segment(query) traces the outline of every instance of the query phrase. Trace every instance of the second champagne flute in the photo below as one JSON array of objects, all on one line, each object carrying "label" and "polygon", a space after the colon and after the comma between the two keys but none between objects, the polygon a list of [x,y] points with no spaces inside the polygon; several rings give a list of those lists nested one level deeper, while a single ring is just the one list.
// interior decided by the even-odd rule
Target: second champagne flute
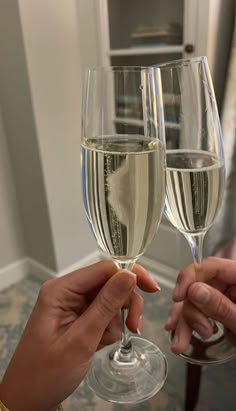
[{"label": "second champagne flute", "polygon": [[[82,178],[84,205],[91,230],[101,249],[111,257],[119,268],[131,269],[136,261],[143,253],[152,240],[157,230],[164,205],[165,191],[165,138],[160,76],[159,69],[147,69],[139,67],[106,67],[89,71],[86,82],[83,103]],[[109,401],[121,403],[138,403],[153,396],[163,386],[167,373],[167,364],[165,356],[153,343],[138,337],[130,337],[127,333],[125,325],[125,311],[122,309],[122,335],[121,342],[104,348],[96,353],[88,378],[88,383],[98,396]]]},{"label": "second champagne flute", "polygon": [[[167,144],[168,148],[166,152],[167,168],[165,214],[169,220],[185,237],[189,244],[195,266],[196,281],[204,281],[202,266],[203,241],[206,233],[214,222],[221,205],[224,190],[225,176],[224,156],[221,129],[213,86],[206,56],[175,61],[160,65],[162,82]],[[210,319],[215,333],[209,339],[203,340],[197,333],[193,333],[189,347],[181,356],[191,363],[200,364],[216,364],[231,359],[235,354],[235,348],[224,336],[223,325]]]}]

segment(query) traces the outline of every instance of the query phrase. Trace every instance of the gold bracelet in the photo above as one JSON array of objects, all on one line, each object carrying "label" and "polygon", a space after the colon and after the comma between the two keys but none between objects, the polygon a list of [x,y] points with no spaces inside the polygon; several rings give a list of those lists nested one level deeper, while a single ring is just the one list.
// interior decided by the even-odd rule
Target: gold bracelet
[{"label": "gold bracelet", "polygon": [[[0,411],[9,411],[4,405],[1,401],[0,399]],[[58,408],[58,411],[63,411],[63,408],[61,404]]]},{"label": "gold bracelet", "polygon": [[0,411],[9,411],[4,405],[0,400]]}]

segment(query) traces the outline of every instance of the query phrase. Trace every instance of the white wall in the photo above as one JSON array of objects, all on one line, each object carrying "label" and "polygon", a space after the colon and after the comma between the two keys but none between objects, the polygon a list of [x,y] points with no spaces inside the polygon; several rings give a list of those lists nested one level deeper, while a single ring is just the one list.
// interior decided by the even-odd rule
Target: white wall
[{"label": "white wall", "polygon": [[[57,268],[56,267],[46,198],[36,131],[32,107],[24,49],[18,5],[16,1],[4,0],[0,2],[0,97],[3,117],[7,141],[14,181],[26,246],[26,255],[53,269]],[[5,235],[7,228],[1,235]]]},{"label": "white wall", "polygon": [[[96,245],[89,232],[82,205],[80,177],[80,122],[82,73],[85,63],[81,61],[79,51],[81,47],[86,47],[87,38],[89,38],[90,46],[96,49],[93,44],[96,39],[94,35],[94,25],[88,26],[84,18],[83,29],[87,30],[81,34],[79,22],[83,17],[83,11],[82,6],[88,6],[88,1],[43,0],[37,1],[19,0],[19,6],[25,49],[33,107],[44,180],[57,269],[61,270],[74,263],[95,249]],[[90,60],[93,55],[93,63],[97,65],[96,53],[89,53]]]},{"label": "white wall", "polygon": [[225,84],[227,72],[230,49],[230,39],[232,35],[232,31],[234,26],[234,18],[235,0],[208,0],[199,2],[198,11],[196,18],[198,22],[197,26],[196,39],[198,46],[198,55],[205,55],[207,56],[212,75],[219,111],[220,113],[222,108]]},{"label": "white wall", "polygon": [[25,244],[22,231],[21,219],[20,218],[13,176],[7,145],[5,132],[3,124],[1,112],[0,113],[0,269],[5,266],[13,262],[19,260],[25,256]]},{"label": "white wall", "polygon": [[[98,64],[97,38],[95,16],[91,11],[94,0],[69,0],[32,1],[22,0],[14,1],[2,0],[0,4],[0,96],[5,132],[1,128],[0,145],[1,164],[0,235],[0,267],[26,256],[54,271],[59,272],[78,262],[98,247],[89,231],[82,205],[80,177],[80,119],[82,78],[84,70],[87,66]],[[80,57],[81,47],[83,51]]]}]

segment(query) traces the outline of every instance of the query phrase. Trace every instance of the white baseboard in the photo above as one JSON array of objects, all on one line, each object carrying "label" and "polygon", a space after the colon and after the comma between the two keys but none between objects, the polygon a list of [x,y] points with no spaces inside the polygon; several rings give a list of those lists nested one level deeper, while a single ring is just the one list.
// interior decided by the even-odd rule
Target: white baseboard
[{"label": "white baseboard", "polygon": [[[43,282],[49,279],[61,276],[87,265],[92,264],[104,258],[106,258],[102,252],[97,250],[63,270],[59,272],[54,271],[33,259],[29,258],[25,258],[8,265],[0,270],[0,291],[23,279],[28,275],[32,275],[37,278],[42,282]],[[139,263],[143,265],[150,273],[154,277],[155,277],[160,284],[169,288],[173,288],[176,280],[177,271],[170,267],[157,261],[145,256],[144,256],[139,259]]]},{"label": "white baseboard", "polygon": [[83,258],[77,262],[71,265],[65,269],[61,271],[57,274],[57,276],[61,276],[73,271],[74,271],[85,266],[98,262],[100,259],[101,261],[101,252],[98,250],[96,250]]},{"label": "white baseboard", "polygon": [[24,258],[20,260],[18,260],[0,269],[0,290],[3,290],[9,287],[15,283],[16,283],[26,277],[29,271],[29,263],[28,258]]},{"label": "white baseboard", "polygon": [[[86,256],[82,259],[70,266],[60,272],[56,272],[41,264],[34,260],[29,259],[30,265],[30,273],[38,278],[42,281],[46,281],[47,279],[61,276],[85,266],[92,264],[102,259],[107,258],[100,250],[97,250],[92,253]],[[142,255],[138,262],[143,265],[158,282],[162,285],[172,289],[174,287],[178,271],[172,268],[153,259]]]},{"label": "white baseboard", "polygon": [[53,278],[57,276],[57,273],[53,270],[46,266],[33,259],[29,258],[28,259],[28,265],[29,263],[28,270],[28,275],[31,275],[43,282],[51,278]]},{"label": "white baseboard", "polygon": [[40,280],[41,283],[51,278],[57,277],[73,271],[87,265],[95,263],[101,259],[101,254],[99,251],[95,251],[72,265],[61,271],[57,272],[31,258],[26,257],[20,260],[14,262],[0,269],[0,291],[1,291],[20,281],[29,275],[32,275]]},{"label": "white baseboard", "polygon": [[47,280],[47,279],[59,277],[76,270],[84,266],[95,263],[95,262],[99,261],[100,257],[100,252],[97,250],[92,253],[86,256],[77,262],[69,266],[65,269],[58,272],[55,271],[40,263],[33,259],[28,259],[29,261],[29,274],[30,274],[39,279],[43,282]]}]

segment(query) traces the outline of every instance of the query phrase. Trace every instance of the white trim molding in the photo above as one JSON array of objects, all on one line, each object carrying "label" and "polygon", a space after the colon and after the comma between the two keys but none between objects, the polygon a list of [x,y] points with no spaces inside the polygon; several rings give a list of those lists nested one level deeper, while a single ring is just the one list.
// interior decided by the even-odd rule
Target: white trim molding
[{"label": "white trim molding", "polygon": [[57,272],[44,265],[33,259],[29,258],[28,259],[28,265],[29,263],[28,270],[28,275],[31,275],[38,279],[42,282],[47,281],[48,279],[57,277]]},{"label": "white trim molding", "polygon": [[[69,266],[65,269],[59,272],[53,270],[33,259],[29,258],[24,258],[8,265],[0,269],[0,291],[7,288],[28,276],[31,275],[43,282],[51,278],[59,277],[83,267],[96,262],[107,257],[99,249],[81,259],[72,265]],[[158,282],[159,284],[173,289],[178,271],[153,259],[142,255],[138,262],[145,267]]]},{"label": "white trim molding", "polygon": [[0,290],[3,290],[7,288],[21,280],[26,277],[29,271],[29,265],[28,258],[24,258],[14,262],[9,264],[10,265],[5,266],[0,269]]},{"label": "white trim molding", "polygon": [[77,262],[71,265],[65,269],[61,271],[57,274],[57,276],[61,276],[73,271],[77,270],[88,265],[93,264],[97,262],[102,259],[102,256],[100,251],[98,250],[96,250],[83,258]]},{"label": "white trim molding", "polygon": [[65,269],[57,272],[52,270],[46,266],[32,259],[29,259],[29,268],[28,273],[41,280],[42,282],[47,280],[51,278],[54,278],[59,277],[76,270],[87,265],[92,264],[100,260],[101,259],[101,255],[100,251],[96,250],[82,259],[75,263],[69,266]]},{"label": "white trim molding", "polygon": [[96,251],[86,256],[82,259],[72,265],[61,271],[57,272],[31,258],[26,257],[1,268],[0,269],[0,291],[1,291],[22,280],[29,275],[31,275],[39,279],[42,283],[47,280],[51,278],[55,278],[76,270],[82,267],[87,265],[92,264],[98,261],[102,258],[100,251],[96,250]]}]

